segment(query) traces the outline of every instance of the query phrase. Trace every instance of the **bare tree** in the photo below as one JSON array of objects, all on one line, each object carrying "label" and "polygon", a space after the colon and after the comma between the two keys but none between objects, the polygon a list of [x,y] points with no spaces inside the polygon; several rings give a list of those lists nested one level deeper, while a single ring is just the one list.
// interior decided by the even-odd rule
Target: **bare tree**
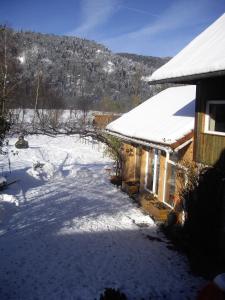
[{"label": "bare tree", "polygon": [[0,43],[2,46],[0,52],[0,140],[1,146],[4,139],[6,133],[9,128],[9,122],[6,107],[6,103],[8,98],[13,92],[14,91],[17,84],[13,79],[11,75],[12,74],[12,70],[15,68],[15,64],[13,63],[9,54],[8,30],[6,26],[4,25],[5,26],[0,26]]}]

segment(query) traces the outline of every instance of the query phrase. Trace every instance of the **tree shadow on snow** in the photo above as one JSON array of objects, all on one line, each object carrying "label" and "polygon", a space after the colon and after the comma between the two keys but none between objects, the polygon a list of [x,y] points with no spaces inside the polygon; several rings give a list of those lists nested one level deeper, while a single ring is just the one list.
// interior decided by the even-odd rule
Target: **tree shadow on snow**
[{"label": "tree shadow on snow", "polygon": [[[13,214],[2,231],[0,226],[0,259],[1,263],[0,274],[0,299],[63,299],[98,300],[105,288],[118,288],[126,294],[129,299],[188,299],[192,299],[200,283],[199,279],[189,281],[188,268],[183,257],[167,248],[167,242],[163,235],[160,240],[154,226],[139,227],[129,213],[133,205],[129,202],[128,197],[111,185],[101,173],[96,172],[97,168],[102,168],[103,164],[94,165],[90,164],[79,164],[74,176],[66,180],[50,181],[43,184],[29,175],[26,169],[15,171],[14,176],[20,175],[24,178],[19,187],[9,188],[17,195],[22,189],[25,196],[29,188],[38,187],[38,194],[29,193],[29,201],[22,203]],[[126,218],[125,222],[121,222],[121,218]]]},{"label": "tree shadow on snow", "polygon": [[106,228],[100,231],[74,232],[55,232],[44,230],[37,232],[31,232],[26,237],[22,236],[20,231],[12,233],[13,238],[10,243],[4,235],[2,239],[2,244],[0,254],[1,259],[0,280],[0,299],[98,299],[106,287],[117,288],[124,292],[129,299],[189,299],[193,299],[199,284],[198,280],[187,283],[190,279],[185,265],[179,256],[166,249],[166,244],[147,240],[144,233],[155,235],[154,229],[149,228],[143,232],[139,228],[111,230]]},{"label": "tree shadow on snow", "polygon": [[[13,195],[14,196],[21,200],[26,201],[26,193],[31,189],[40,186],[44,184],[44,181],[40,179],[36,179],[33,175],[32,177],[27,171],[31,168],[25,168],[21,169],[13,170],[13,172],[7,176],[7,178],[8,182],[17,181],[11,185],[6,189],[4,191],[5,194]],[[22,192],[22,198],[20,195]]]}]

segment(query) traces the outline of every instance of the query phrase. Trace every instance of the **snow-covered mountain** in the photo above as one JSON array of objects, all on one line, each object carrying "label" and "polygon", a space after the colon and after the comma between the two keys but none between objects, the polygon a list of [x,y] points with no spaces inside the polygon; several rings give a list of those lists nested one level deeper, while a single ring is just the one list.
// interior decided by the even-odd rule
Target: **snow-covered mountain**
[{"label": "snow-covered mountain", "polygon": [[148,57],[126,54],[114,54],[104,46],[93,41],[88,40],[75,37],[61,36],[29,32],[15,32],[9,28],[8,35],[13,42],[13,47],[11,47],[11,55],[16,58],[20,68],[21,79],[18,85],[16,99],[14,99],[14,105],[22,105],[33,107],[37,86],[39,84],[39,106],[54,106],[79,107],[85,104],[93,109],[100,109],[104,107],[108,110],[124,111],[132,107],[133,104],[131,99],[136,99],[133,102],[140,102],[150,97],[156,92],[156,88],[149,85],[141,78],[151,73],[166,62],[168,58]]}]

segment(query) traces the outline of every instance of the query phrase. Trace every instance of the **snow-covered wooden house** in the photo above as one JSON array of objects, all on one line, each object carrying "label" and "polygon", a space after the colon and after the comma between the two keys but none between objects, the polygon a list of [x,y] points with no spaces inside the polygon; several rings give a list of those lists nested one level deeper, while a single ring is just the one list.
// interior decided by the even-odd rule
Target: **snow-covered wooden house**
[{"label": "snow-covered wooden house", "polygon": [[179,53],[167,63],[152,74],[148,79],[151,83],[173,83],[196,84],[195,136],[194,151],[194,161],[208,165],[213,165],[219,158],[225,147],[225,14],[224,14],[192,41]]},{"label": "snow-covered wooden house", "polygon": [[[185,173],[182,164],[182,160],[191,161],[193,155],[192,151],[194,122],[195,100],[196,87],[193,84],[188,86],[172,87],[164,90],[109,124],[106,128],[109,134],[117,137],[123,141],[123,157],[122,176],[123,188],[129,191],[130,186],[137,187],[141,195],[152,195],[160,201],[165,203],[167,207],[171,208],[178,203],[178,199],[180,184],[185,181]],[[179,172],[179,181],[178,178],[178,170]]]}]

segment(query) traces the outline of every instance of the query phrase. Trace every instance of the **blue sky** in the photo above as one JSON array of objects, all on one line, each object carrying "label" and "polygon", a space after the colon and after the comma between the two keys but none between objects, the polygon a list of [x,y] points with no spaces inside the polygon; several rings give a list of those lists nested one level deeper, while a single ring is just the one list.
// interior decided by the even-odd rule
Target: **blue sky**
[{"label": "blue sky", "polygon": [[60,35],[72,35],[87,38],[104,44],[114,52],[125,52],[157,56],[172,56],[179,52],[183,47],[221,15],[225,12],[225,0],[113,0],[4,0],[0,0],[0,22],[4,23],[6,22],[12,27],[16,29],[31,30],[38,32],[59,34]]}]

